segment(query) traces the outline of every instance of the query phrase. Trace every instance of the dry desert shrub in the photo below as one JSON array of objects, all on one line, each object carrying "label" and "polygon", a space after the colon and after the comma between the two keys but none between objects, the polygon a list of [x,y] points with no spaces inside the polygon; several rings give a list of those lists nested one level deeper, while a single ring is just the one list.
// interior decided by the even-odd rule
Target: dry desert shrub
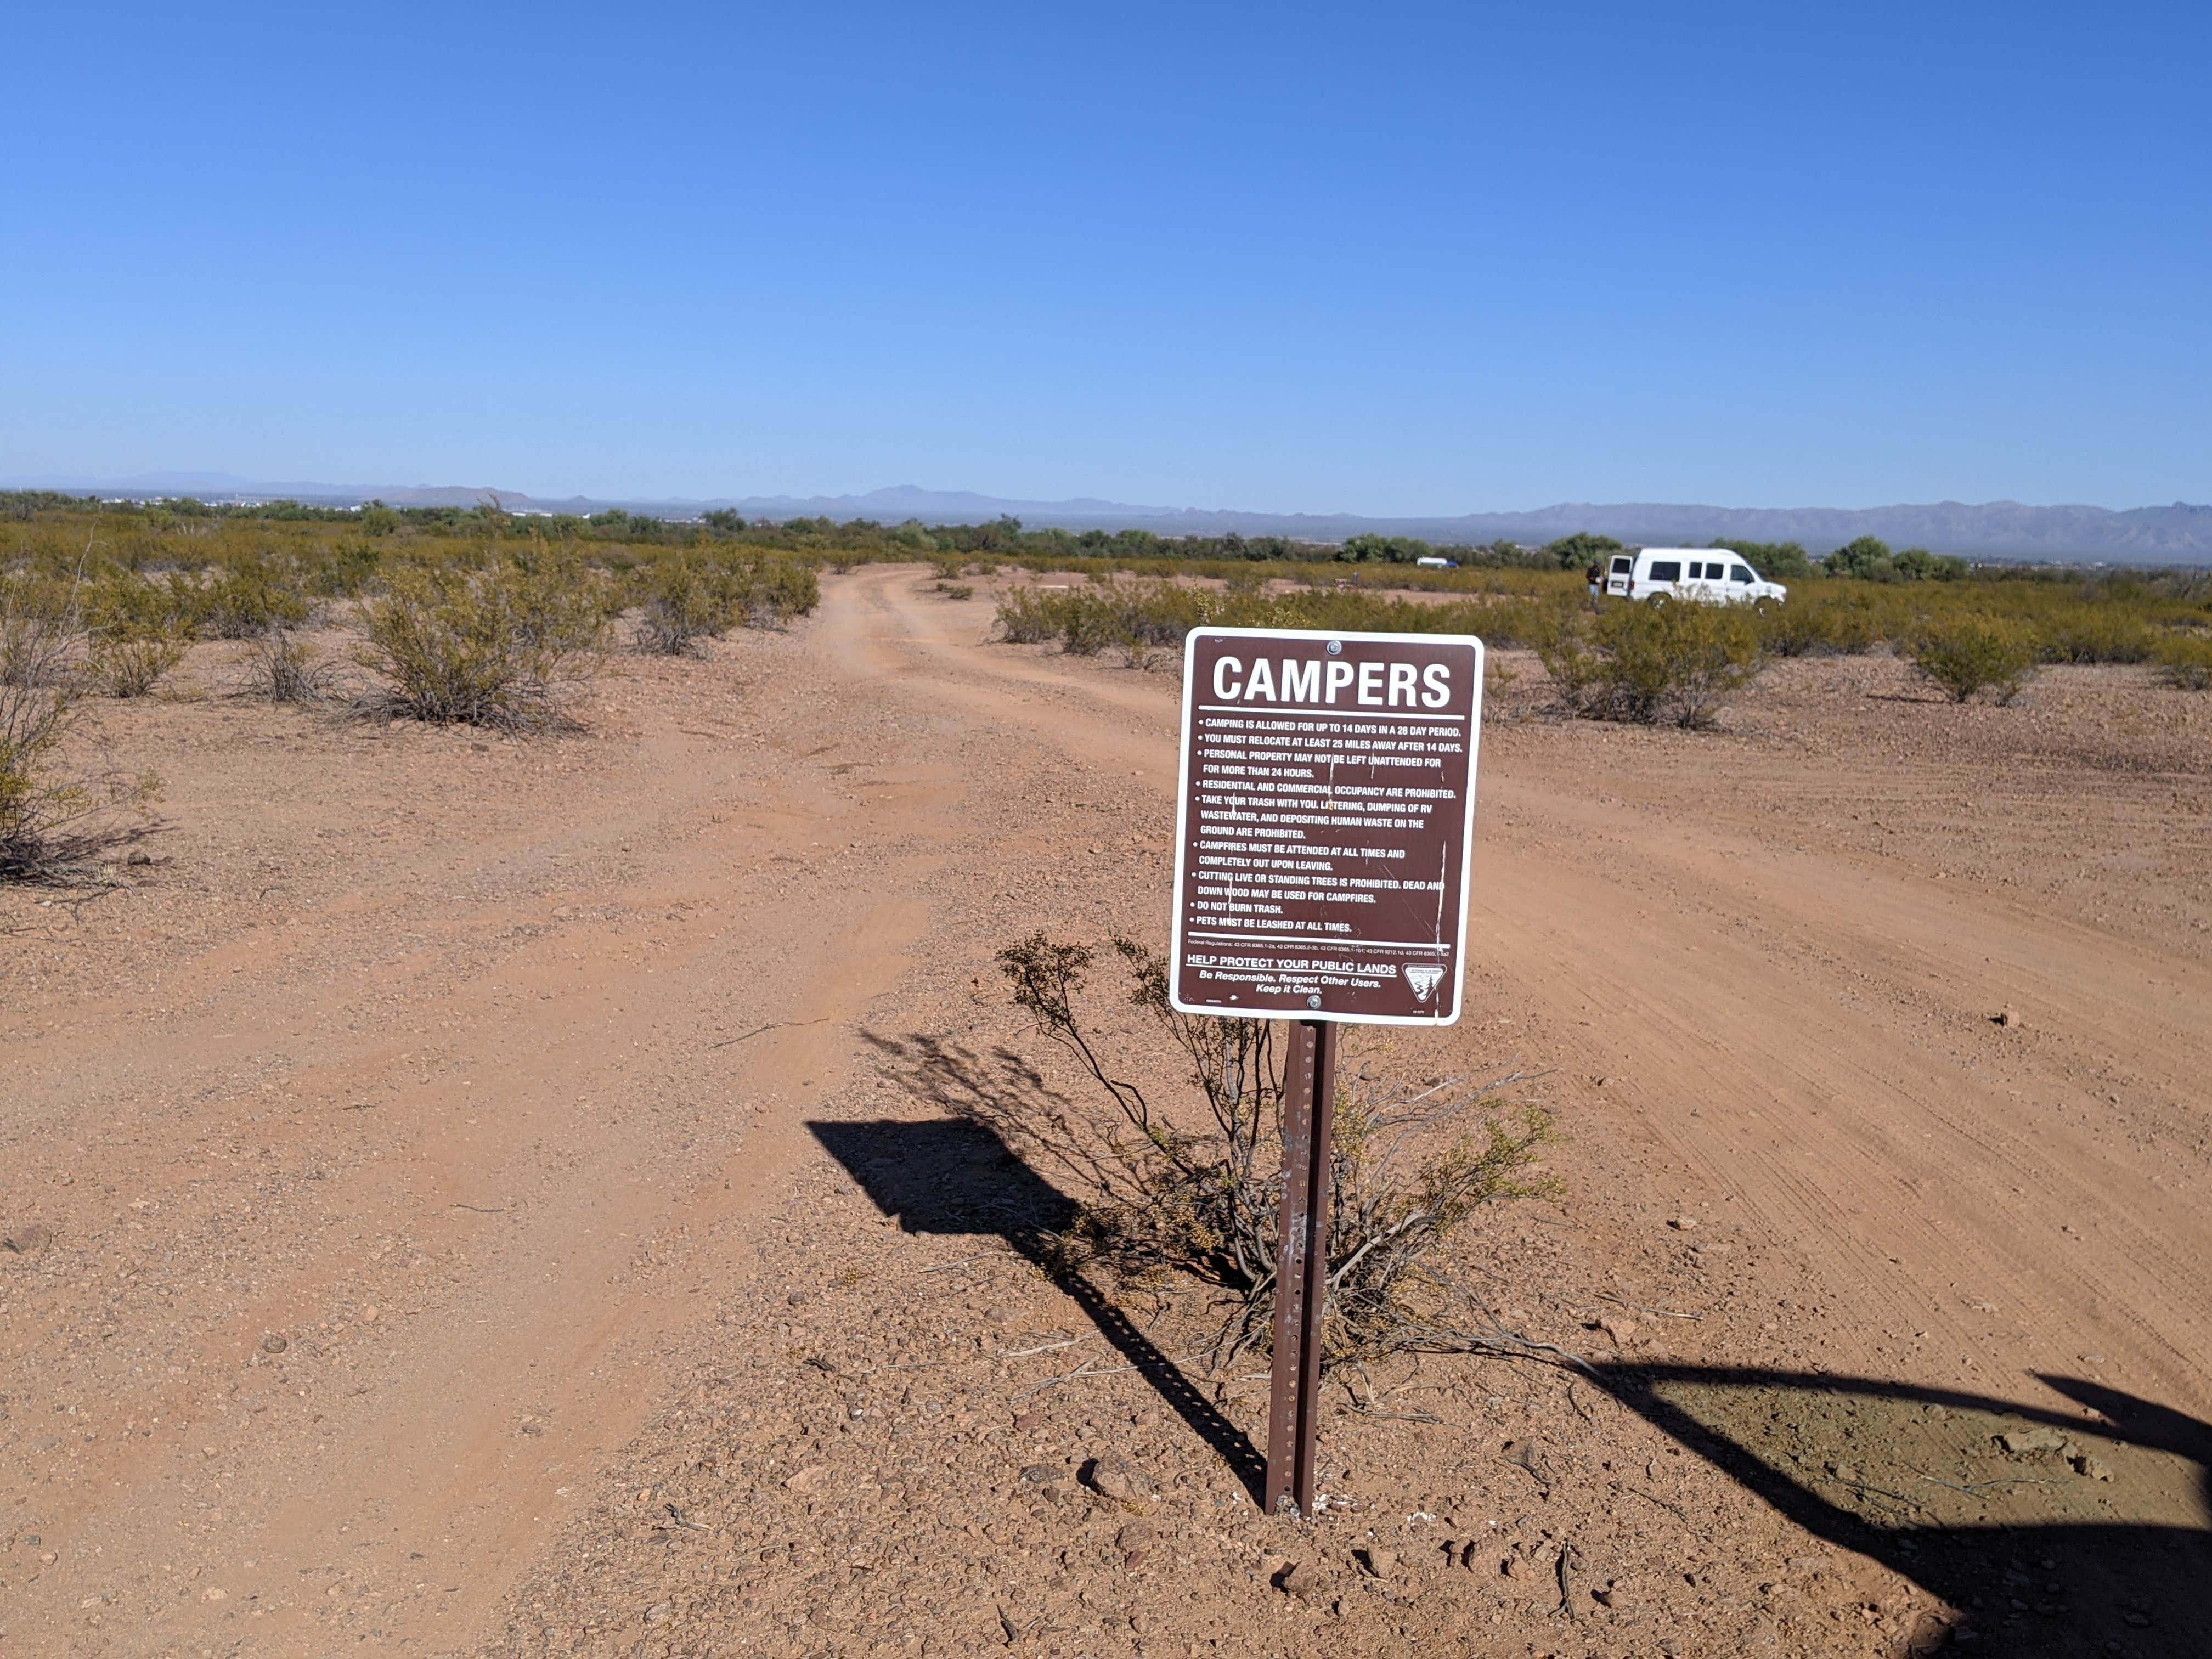
[{"label": "dry desert shrub", "polygon": [[[1126,1285],[1158,1284],[1175,1273],[1191,1275],[1230,1292],[1232,1308],[1217,1338],[1217,1364],[1270,1343],[1282,1181],[1282,1084],[1278,1022],[1184,1016],[1169,1004],[1165,960],[1136,942],[1115,941],[1133,982],[1128,999],[1187,1064],[1192,1095],[1179,1112],[1162,1111],[1104,1058],[1099,1036],[1078,1007],[1095,958],[1087,947],[1053,942],[1042,932],[999,954],[1015,1003],[1079,1065],[1099,1091],[1092,1107],[1042,1094],[974,1090],[961,1097],[963,1109],[1015,1146],[1054,1165],[1078,1186],[1079,1219],[1055,1240],[1051,1255],[1062,1272],[1100,1265]],[[1340,1082],[1330,1157],[1332,1202],[1323,1352],[1330,1366],[1409,1350],[1451,1351],[1526,1346],[1487,1321],[1441,1269],[1453,1231],[1483,1206],[1553,1189],[1535,1161],[1553,1132],[1546,1112],[1509,1099],[1519,1073],[1473,1085],[1460,1079],[1409,1079],[1392,1071],[1384,1048]]]},{"label": "dry desert shrub", "polygon": [[380,676],[385,684],[358,701],[362,713],[517,730],[545,730],[562,723],[562,692],[594,672],[607,630],[603,576],[597,572],[550,560],[501,565],[479,574],[454,568],[398,570],[386,576],[382,592],[363,602],[356,622],[364,641],[356,659]]},{"label": "dry desert shrub", "polygon": [[319,707],[331,699],[336,664],[314,662],[308,647],[285,629],[277,626],[249,641],[243,657],[246,672],[240,694],[272,702],[305,708]]},{"label": "dry desert shrub", "polygon": [[54,762],[72,720],[71,689],[84,626],[76,584],[64,590],[12,578],[0,582],[0,879],[23,880],[52,876],[97,845],[114,826],[112,815],[150,804],[160,787],[151,774],[133,778],[113,773],[57,775]]}]

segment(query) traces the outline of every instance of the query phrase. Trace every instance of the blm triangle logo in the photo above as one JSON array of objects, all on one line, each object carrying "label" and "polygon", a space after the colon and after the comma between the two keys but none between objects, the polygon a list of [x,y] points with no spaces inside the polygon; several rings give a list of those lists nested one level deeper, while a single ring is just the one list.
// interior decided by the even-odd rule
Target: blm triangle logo
[{"label": "blm triangle logo", "polygon": [[1428,1002],[1443,975],[1443,969],[1437,966],[1408,966],[1403,970],[1405,979],[1413,991],[1417,1001],[1425,1004]]}]

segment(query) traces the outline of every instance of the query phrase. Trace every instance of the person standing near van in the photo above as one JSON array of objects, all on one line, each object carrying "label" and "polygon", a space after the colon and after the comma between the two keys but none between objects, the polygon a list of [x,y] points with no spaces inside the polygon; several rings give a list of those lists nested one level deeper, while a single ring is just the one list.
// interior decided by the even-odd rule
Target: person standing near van
[{"label": "person standing near van", "polygon": [[1594,611],[1597,608],[1603,591],[1604,572],[1602,562],[1594,562],[1587,569],[1586,579],[1590,603]]}]

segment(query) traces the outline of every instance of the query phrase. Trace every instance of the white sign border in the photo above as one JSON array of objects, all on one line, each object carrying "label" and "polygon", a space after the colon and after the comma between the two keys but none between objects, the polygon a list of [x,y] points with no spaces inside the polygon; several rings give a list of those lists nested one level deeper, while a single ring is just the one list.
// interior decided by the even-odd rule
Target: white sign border
[{"label": "white sign border", "polygon": [[[1462,1012],[1466,945],[1486,651],[1483,641],[1475,635],[1199,626],[1185,635],[1181,731],[1176,781],[1177,803],[1168,986],[1170,1006],[1180,1013],[1230,1018],[1321,1019],[1340,1024],[1378,1024],[1427,1029],[1454,1026]],[[1197,708],[1194,698],[1196,653],[1193,647],[1201,637],[1262,638],[1382,644],[1456,645],[1472,647],[1474,670],[1469,726],[1456,942],[1454,949],[1450,1013],[1429,1016],[1334,1013],[1297,1010],[1236,1010],[1182,1002],[1178,993],[1182,961],[1184,882],[1188,847],[1187,823],[1189,807],[1190,750]]]}]

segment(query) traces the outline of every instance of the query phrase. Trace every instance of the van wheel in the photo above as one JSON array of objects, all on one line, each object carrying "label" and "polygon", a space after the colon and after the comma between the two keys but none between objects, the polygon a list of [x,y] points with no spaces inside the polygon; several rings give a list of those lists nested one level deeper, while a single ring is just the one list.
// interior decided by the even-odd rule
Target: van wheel
[{"label": "van wheel", "polygon": [[1662,592],[1652,595],[1646,603],[1655,608],[1663,606],[1669,603],[1670,595]]}]

